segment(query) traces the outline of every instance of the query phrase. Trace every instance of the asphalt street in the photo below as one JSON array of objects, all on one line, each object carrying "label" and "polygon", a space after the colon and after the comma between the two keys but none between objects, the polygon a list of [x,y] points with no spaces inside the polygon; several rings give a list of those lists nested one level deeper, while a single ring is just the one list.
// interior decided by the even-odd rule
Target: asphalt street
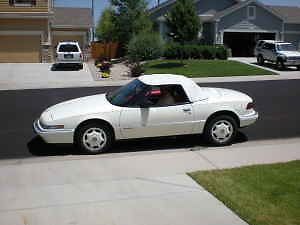
[{"label": "asphalt street", "polygon": [[[117,87],[94,87],[92,88],[74,88],[52,89],[30,90],[0,91],[0,138],[1,142],[0,149],[0,159],[26,158],[31,157],[58,155],[80,154],[71,145],[62,145],[58,146],[45,144],[42,140],[35,135],[32,129],[32,123],[40,115],[43,110],[52,105],[63,101],[78,97],[106,92],[114,89]],[[245,82],[220,83],[210,84],[205,83],[203,86],[207,86],[229,88],[245,92],[255,99],[256,108],[260,115],[260,119],[255,125],[241,130],[237,142],[267,139],[272,139],[298,137],[300,136],[300,106],[299,102],[300,92],[300,80],[283,80],[281,81],[267,81]],[[155,150],[156,149],[164,150],[178,148],[206,146],[200,135],[191,137],[169,138],[162,138],[151,140],[138,140],[117,142],[113,147],[112,152],[123,152]]]}]

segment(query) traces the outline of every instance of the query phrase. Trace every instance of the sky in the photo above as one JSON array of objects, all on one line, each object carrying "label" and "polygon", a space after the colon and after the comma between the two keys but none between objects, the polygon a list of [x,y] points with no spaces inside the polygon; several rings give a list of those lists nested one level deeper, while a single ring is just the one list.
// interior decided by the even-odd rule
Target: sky
[{"label": "sky", "polygon": [[[54,2],[55,6],[60,7],[66,6],[69,7],[89,7],[91,8],[92,3],[91,5],[92,0],[54,0]],[[109,0],[94,0],[95,9],[94,10],[95,17],[94,19],[96,24],[99,19],[102,11],[102,10],[109,5]],[[288,5],[299,6],[300,8],[300,0],[259,0],[262,2],[266,4],[273,5]],[[156,4],[157,0],[147,0],[149,4],[150,8]],[[165,0],[161,0],[162,3]]]}]

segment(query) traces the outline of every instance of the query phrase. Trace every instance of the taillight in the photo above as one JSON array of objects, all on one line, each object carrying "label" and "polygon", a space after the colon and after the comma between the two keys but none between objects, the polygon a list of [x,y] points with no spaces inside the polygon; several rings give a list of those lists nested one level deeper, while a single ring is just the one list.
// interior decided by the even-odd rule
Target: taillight
[{"label": "taillight", "polygon": [[246,109],[249,110],[254,108],[254,104],[255,103],[251,102],[249,104],[248,102]]}]

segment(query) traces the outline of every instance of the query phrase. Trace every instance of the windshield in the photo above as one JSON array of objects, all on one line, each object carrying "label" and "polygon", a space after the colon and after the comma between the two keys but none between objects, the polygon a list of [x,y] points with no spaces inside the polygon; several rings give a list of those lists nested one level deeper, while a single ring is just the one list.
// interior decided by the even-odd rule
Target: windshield
[{"label": "windshield", "polygon": [[148,86],[137,79],[135,79],[126,85],[112,92],[107,93],[106,97],[109,102],[114,105],[119,106],[127,106],[142,93],[144,93],[147,89]]},{"label": "windshield", "polygon": [[281,44],[277,46],[279,52],[280,51],[296,51],[296,47],[294,45],[290,44]]},{"label": "windshield", "polygon": [[63,44],[65,45],[61,45],[59,48],[59,52],[79,52],[79,50],[77,46],[78,45],[70,44]]}]

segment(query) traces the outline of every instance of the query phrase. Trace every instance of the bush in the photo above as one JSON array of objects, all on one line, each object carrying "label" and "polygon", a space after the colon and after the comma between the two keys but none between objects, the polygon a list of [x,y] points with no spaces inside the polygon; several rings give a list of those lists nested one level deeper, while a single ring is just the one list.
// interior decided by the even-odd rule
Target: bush
[{"label": "bush", "polygon": [[129,69],[130,67],[131,76],[133,77],[137,77],[143,74],[145,71],[143,67],[140,63],[132,63],[134,64],[130,64]]},{"label": "bush", "polygon": [[219,46],[197,45],[193,44],[195,45],[188,44],[183,46],[177,43],[170,43],[166,46],[165,50],[164,55],[167,59],[222,59],[224,60],[228,58],[228,50],[223,46]]},{"label": "bush", "polygon": [[138,62],[146,60],[151,60],[159,58],[162,55],[163,51],[163,43],[161,38],[159,34],[153,33],[142,33],[133,37],[130,41],[128,45],[127,52],[128,58],[130,62]]}]

